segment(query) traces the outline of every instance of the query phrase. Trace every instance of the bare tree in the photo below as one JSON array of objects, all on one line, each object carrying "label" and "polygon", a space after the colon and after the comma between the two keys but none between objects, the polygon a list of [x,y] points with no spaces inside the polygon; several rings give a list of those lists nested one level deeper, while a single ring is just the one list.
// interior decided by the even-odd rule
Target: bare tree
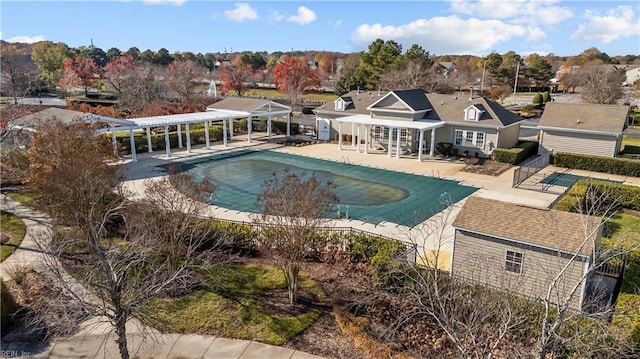
[{"label": "bare tree", "polygon": [[38,74],[36,65],[30,59],[28,55],[22,54],[12,45],[4,45],[1,50],[0,63],[0,73],[4,82],[9,83],[9,92],[13,98],[16,105],[17,103],[17,97],[25,95],[29,90],[31,85],[37,81]]},{"label": "bare tree", "polygon": [[263,206],[262,214],[255,216],[254,220],[265,224],[262,230],[262,245],[265,251],[269,252],[274,264],[283,271],[288,287],[290,305],[298,302],[298,279],[302,262],[307,255],[324,248],[325,243],[321,236],[316,235],[316,229],[325,223],[331,211],[331,205],[338,202],[337,198],[332,192],[333,187],[332,183],[321,184],[315,175],[294,174],[287,168],[280,176],[275,174],[273,179],[266,181],[263,185],[263,191],[258,200]]},{"label": "bare tree", "polygon": [[[199,202],[214,189],[206,182],[194,184],[191,177],[182,175],[176,178],[170,176],[146,184],[144,199],[132,203],[122,185],[122,168],[108,162],[112,153],[101,136],[95,136],[95,127],[78,123],[65,128],[61,126],[44,128],[35,138],[30,152],[32,168],[31,185],[39,196],[39,205],[54,218],[53,239],[49,241],[42,239],[39,244],[47,254],[45,261],[57,284],[87,313],[107,321],[115,331],[120,354],[123,359],[129,358],[126,333],[126,325],[134,316],[142,320],[153,318],[154,312],[145,305],[151,297],[186,294],[200,283],[200,266],[217,258],[211,250],[215,246],[210,237],[211,226],[207,220],[198,217],[204,210],[205,203]],[[172,183],[187,191],[188,197],[174,190]]]},{"label": "bare tree", "polygon": [[581,71],[583,78],[581,96],[583,100],[589,103],[602,104],[614,104],[623,96],[622,85],[625,79],[624,72],[619,72],[609,68],[604,65],[595,65],[591,66],[585,66]]},{"label": "bare tree", "polygon": [[192,60],[185,61],[175,61],[169,64],[166,75],[167,87],[178,94],[184,99],[186,99],[192,96],[197,80],[202,79],[206,71],[204,67]]}]

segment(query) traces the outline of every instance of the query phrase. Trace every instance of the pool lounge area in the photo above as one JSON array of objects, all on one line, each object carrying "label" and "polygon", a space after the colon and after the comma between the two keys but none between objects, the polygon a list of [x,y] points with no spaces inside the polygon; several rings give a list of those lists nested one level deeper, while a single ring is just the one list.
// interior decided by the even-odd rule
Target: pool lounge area
[{"label": "pool lounge area", "polygon": [[447,203],[454,203],[474,193],[478,188],[459,184],[455,181],[325,160],[271,151],[257,151],[244,149],[210,156],[187,160],[181,163],[183,171],[194,175],[197,180],[207,177],[219,188],[209,201],[213,205],[233,210],[256,213],[261,210],[257,202],[257,196],[262,192],[262,184],[276,173],[281,174],[287,166],[294,173],[314,173],[321,182],[331,181],[335,186],[334,192],[341,200],[334,207],[332,218],[347,218],[375,224],[385,221],[411,227],[424,221],[442,210]]}]

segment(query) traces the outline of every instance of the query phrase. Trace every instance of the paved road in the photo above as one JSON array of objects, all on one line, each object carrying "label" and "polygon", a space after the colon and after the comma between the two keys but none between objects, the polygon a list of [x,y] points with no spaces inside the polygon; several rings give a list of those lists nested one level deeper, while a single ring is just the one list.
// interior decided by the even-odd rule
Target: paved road
[{"label": "paved road", "polygon": [[[304,359],[322,359],[321,357],[290,349],[244,340],[229,339],[210,336],[171,334],[163,335],[152,329],[143,327],[140,323],[128,323],[128,339],[131,356],[143,359],[189,359],[193,358],[238,359],[267,359],[271,358]],[[93,318],[82,324],[80,332],[73,337],[61,338],[48,342],[1,342],[0,358],[36,358],[59,359],[76,358],[115,359],[120,357],[111,327],[97,318]],[[9,280],[8,269],[15,265],[28,265],[41,272],[48,272],[48,268],[44,263],[44,256],[37,242],[44,243],[52,235],[48,228],[49,219],[46,215],[30,209],[9,198],[4,194],[0,194],[0,209],[11,212],[23,219],[27,227],[26,233],[20,247],[0,265],[0,277],[4,280]],[[76,283],[75,290],[86,290]]]}]

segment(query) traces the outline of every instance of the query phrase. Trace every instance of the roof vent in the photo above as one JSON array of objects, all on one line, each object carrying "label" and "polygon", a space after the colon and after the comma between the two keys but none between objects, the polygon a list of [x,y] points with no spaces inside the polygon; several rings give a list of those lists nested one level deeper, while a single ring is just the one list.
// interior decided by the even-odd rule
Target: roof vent
[{"label": "roof vent", "polygon": [[455,97],[453,98],[457,100],[459,98],[457,96],[453,96]]},{"label": "roof vent", "polygon": [[442,105],[444,105],[444,102],[439,103]]},{"label": "roof vent", "polygon": [[576,124],[579,124],[583,122],[579,119],[576,119]]}]

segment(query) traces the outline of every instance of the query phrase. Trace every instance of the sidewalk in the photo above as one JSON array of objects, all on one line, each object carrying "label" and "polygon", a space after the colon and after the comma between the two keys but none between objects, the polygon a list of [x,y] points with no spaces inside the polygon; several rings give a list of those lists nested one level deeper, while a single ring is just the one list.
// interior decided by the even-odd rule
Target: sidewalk
[{"label": "sidewalk", "polygon": [[[221,338],[212,336],[170,334],[153,337],[148,337],[143,341],[139,334],[130,334],[128,338],[131,358],[148,359],[281,359],[323,359],[321,357],[286,348],[268,345],[252,341]],[[43,342],[31,343],[2,343],[0,358],[32,358],[65,359],[71,358],[114,359],[120,358],[114,335],[88,335],[58,339],[50,343]]]},{"label": "sidewalk", "polygon": [[[170,359],[213,358],[218,359],[278,359],[282,358],[293,359],[322,359],[321,357],[290,349],[246,340],[229,339],[210,336],[172,334],[164,335],[146,327],[146,336],[135,325],[140,323],[128,323],[128,346],[132,358],[147,359],[163,358]],[[59,359],[76,358],[115,359],[120,358],[114,334],[110,332],[110,327],[104,324],[96,324],[94,319],[90,319],[80,327],[85,327],[77,335],[66,338],[59,338],[50,342],[35,342],[31,343],[13,342],[1,342],[0,358],[38,358]],[[47,226],[49,220],[47,216],[22,205],[0,193],[0,206],[3,210],[19,216],[27,226],[25,237],[16,251],[0,265],[0,277],[4,280],[9,280],[8,269],[15,265],[28,265],[40,272],[47,272],[46,267],[36,241],[46,241],[50,233]]]}]

